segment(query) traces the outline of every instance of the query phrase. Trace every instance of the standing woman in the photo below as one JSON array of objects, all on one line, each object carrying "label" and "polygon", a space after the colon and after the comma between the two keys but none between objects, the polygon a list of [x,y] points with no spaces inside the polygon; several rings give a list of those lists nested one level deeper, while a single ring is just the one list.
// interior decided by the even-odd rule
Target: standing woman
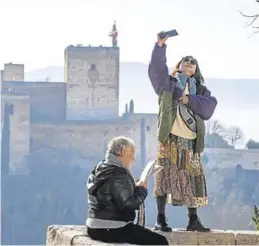
[{"label": "standing woman", "polygon": [[204,148],[205,127],[204,120],[210,119],[213,114],[217,104],[216,98],[211,96],[211,92],[203,85],[204,79],[201,73],[197,60],[191,56],[182,57],[175,69],[170,76],[166,62],[166,43],[167,37],[161,40],[158,35],[158,39],[153,50],[148,72],[150,80],[155,91],[158,96],[159,105],[158,124],[158,164],[164,168],[155,174],[155,181],[154,194],[156,198],[157,206],[157,221],[154,229],[168,232],[172,230],[166,222],[165,209],[166,202],[178,206],[185,205],[188,209],[189,221],[187,227],[187,231],[210,231],[210,229],[203,226],[197,214],[197,208],[206,206],[208,202],[205,177],[200,155]]}]

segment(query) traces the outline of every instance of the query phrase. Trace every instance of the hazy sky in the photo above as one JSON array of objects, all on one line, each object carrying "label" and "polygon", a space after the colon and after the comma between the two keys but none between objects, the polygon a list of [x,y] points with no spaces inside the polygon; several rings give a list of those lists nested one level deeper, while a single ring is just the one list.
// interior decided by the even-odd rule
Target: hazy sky
[{"label": "hazy sky", "polygon": [[1,32],[0,43],[0,69],[6,62],[25,63],[26,71],[49,66],[60,66],[64,64],[64,50],[67,45],[81,43],[85,45],[110,45],[111,41],[107,35],[111,28],[114,20],[116,19],[119,33],[119,45],[121,49],[121,61],[143,62],[148,63],[153,45],[156,39],[156,33],[161,30],[177,29],[180,35],[168,41],[168,64],[173,65],[184,55],[189,54],[197,56],[205,77],[238,78],[259,78],[259,35],[249,38],[248,37],[252,30],[244,27],[247,20],[239,14],[239,9],[249,14],[259,12],[259,5],[253,0],[135,0],[8,0],[0,0],[0,28]]}]

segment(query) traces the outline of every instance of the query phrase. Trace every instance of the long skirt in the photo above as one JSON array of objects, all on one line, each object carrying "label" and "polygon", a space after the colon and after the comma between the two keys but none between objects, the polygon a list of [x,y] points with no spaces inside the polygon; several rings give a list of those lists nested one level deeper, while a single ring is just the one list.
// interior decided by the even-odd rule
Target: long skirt
[{"label": "long skirt", "polygon": [[192,152],[196,140],[191,140],[175,136],[171,134],[168,140],[165,144],[159,144],[158,149],[158,164],[164,167],[155,174],[154,196],[167,196],[167,203],[172,204],[176,206],[180,206],[184,205],[190,208],[197,208],[207,206],[208,201],[205,176],[202,164],[200,154]]}]

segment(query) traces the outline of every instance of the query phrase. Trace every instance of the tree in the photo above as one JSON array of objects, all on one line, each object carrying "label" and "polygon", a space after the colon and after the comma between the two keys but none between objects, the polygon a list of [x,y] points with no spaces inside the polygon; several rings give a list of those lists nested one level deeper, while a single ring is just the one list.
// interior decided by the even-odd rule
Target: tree
[{"label": "tree", "polygon": [[130,114],[132,114],[134,113],[134,102],[131,98],[130,102],[129,111]]},{"label": "tree", "polygon": [[246,144],[247,149],[259,149],[259,142],[257,142],[252,139],[250,139]]},{"label": "tree", "polygon": [[[259,18],[259,12],[258,14],[248,15],[244,14],[240,11],[241,14],[245,17],[249,19],[249,21],[247,25],[245,26],[249,27],[248,26],[255,30],[251,35],[258,33],[259,33],[259,25],[255,25],[256,22]],[[256,0],[257,3],[259,3],[259,0]]]},{"label": "tree", "polygon": [[231,148],[231,147],[225,139],[227,136],[227,131],[225,127],[217,120],[211,120],[207,122],[206,127],[205,146],[207,148]]},{"label": "tree", "polygon": [[[240,128],[236,126],[232,126],[228,129],[223,126],[218,120],[211,120],[207,122],[206,126],[205,147],[208,148],[231,148],[235,147],[237,140],[242,140],[244,135],[243,132]],[[231,144],[230,146],[228,143],[229,141]]]},{"label": "tree", "polygon": [[227,134],[226,135],[226,130],[221,123],[217,120],[209,120],[206,125],[207,135],[217,134],[218,135],[224,138]]},{"label": "tree", "polygon": [[237,140],[239,140],[243,139],[244,134],[242,130],[238,127],[237,126],[233,126],[228,129],[228,133],[227,135],[230,142],[233,147],[235,147]]},{"label": "tree", "polygon": [[125,112],[123,113],[128,114],[128,104],[126,102],[125,108]]}]

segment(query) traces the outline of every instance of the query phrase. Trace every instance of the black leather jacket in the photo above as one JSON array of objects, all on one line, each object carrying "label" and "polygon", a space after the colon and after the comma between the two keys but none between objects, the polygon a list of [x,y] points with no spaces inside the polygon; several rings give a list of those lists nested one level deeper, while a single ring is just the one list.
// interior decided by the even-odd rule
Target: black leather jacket
[{"label": "black leather jacket", "polygon": [[130,172],[119,163],[119,159],[115,156],[110,154],[107,160],[100,162],[96,167],[90,175],[88,179],[87,185],[88,195],[88,218],[94,218],[110,220],[123,221],[127,222],[130,221],[134,221],[135,217],[135,210],[138,210],[139,206],[143,203],[147,196],[147,189],[141,186],[137,187],[135,186],[135,182]]}]

